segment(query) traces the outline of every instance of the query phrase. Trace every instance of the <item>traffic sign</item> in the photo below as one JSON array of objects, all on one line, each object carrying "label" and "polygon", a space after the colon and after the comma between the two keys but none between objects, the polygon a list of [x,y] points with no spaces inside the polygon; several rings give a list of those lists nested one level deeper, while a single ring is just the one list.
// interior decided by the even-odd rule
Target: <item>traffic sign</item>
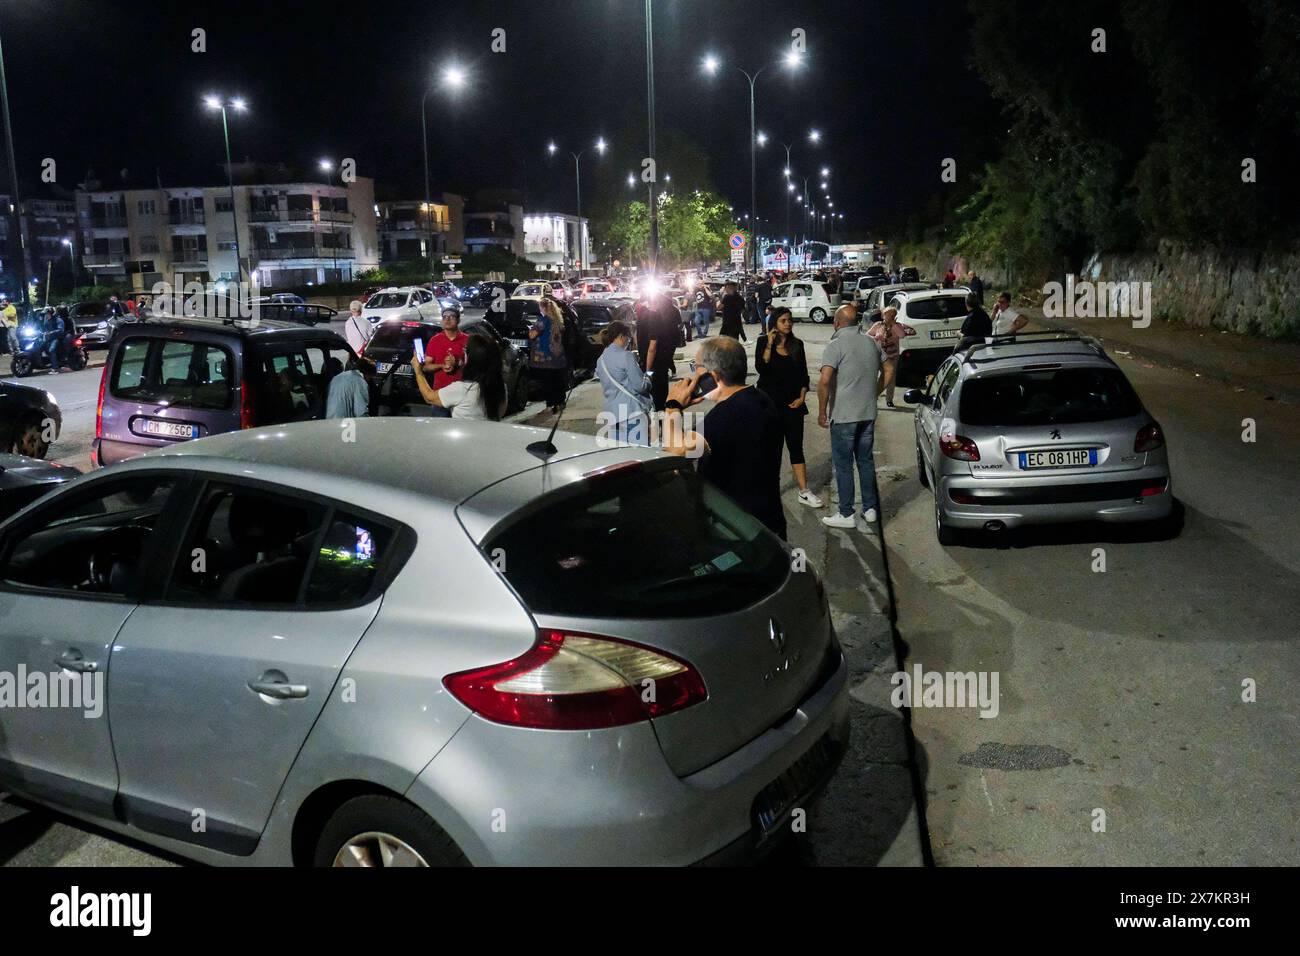
[{"label": "traffic sign", "polygon": [[784,249],[778,248],[776,252],[773,255],[773,259],[777,261],[783,261],[787,259],[787,255]]},{"label": "traffic sign", "polygon": [[732,234],[729,239],[729,244],[732,250],[743,250],[746,245],[746,239],[744,235],[738,232]]},{"label": "traffic sign", "polygon": [[731,261],[736,264],[743,264],[745,260],[745,252],[743,248],[734,248],[731,252]]}]

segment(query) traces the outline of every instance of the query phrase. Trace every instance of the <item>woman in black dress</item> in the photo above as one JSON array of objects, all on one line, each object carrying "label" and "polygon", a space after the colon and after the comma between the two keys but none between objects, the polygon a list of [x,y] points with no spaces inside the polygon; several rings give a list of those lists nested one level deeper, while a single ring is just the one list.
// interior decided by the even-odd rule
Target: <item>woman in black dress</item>
[{"label": "woman in black dress", "polygon": [[803,343],[794,335],[792,314],[788,308],[780,308],[773,314],[771,330],[756,340],[755,367],[758,375],[757,388],[769,396],[782,414],[786,444],[793,473],[799,488],[798,501],[812,507],[822,507],[822,500],[808,489],[803,444],[804,419],[808,414],[806,398],[810,382]]}]

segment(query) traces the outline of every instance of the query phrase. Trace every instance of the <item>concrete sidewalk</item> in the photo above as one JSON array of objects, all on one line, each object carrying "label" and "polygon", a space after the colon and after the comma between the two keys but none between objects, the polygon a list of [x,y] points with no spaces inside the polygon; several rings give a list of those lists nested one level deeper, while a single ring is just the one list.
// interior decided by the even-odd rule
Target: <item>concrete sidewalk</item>
[{"label": "concrete sidewalk", "polygon": [[1134,328],[1128,318],[1044,318],[1041,309],[1032,307],[1019,310],[1031,318],[1031,328],[1072,329],[1096,337],[1108,351],[1143,359],[1158,366],[1187,371],[1197,376],[1261,394],[1267,399],[1300,405],[1300,343],[1277,341],[1215,329],[1207,329],[1154,320],[1148,328]]}]

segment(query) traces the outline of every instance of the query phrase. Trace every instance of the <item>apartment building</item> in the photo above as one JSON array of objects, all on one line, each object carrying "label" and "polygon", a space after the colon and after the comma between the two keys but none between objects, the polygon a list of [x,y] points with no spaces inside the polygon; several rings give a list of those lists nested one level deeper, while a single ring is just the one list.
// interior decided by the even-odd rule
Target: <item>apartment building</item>
[{"label": "apartment building", "polygon": [[[69,192],[66,197],[27,196],[22,202],[32,275],[26,277],[28,283],[40,288],[51,276],[62,285],[69,285],[75,272],[78,243],[78,222],[74,197]],[[16,229],[12,199],[9,195],[0,194],[0,278],[0,290],[12,296],[18,293],[23,271],[22,249]]]},{"label": "apartment building", "polygon": [[377,214],[381,261],[390,262],[435,258],[443,254],[464,252],[464,200],[462,196],[446,193],[437,201],[427,204],[422,200],[397,200],[377,203]]},{"label": "apartment building", "polygon": [[147,289],[160,280],[174,283],[234,280],[241,275],[268,289],[302,286],[349,279],[360,271],[378,266],[379,249],[373,179],[362,177],[343,185],[294,180],[246,182],[248,170],[239,171],[233,193],[228,185],[103,189],[90,182],[76,193],[76,207],[80,226],[82,262],[100,284],[118,285],[126,289]]}]

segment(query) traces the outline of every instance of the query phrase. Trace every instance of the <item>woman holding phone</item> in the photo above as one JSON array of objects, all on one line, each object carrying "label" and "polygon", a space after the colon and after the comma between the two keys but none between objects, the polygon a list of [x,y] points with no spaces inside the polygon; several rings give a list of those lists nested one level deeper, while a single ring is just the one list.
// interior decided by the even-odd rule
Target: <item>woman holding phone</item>
[{"label": "woman holding phone", "polygon": [[428,383],[422,361],[413,360],[412,365],[416,384],[423,398],[429,405],[449,410],[452,419],[498,421],[505,413],[507,398],[500,351],[493,340],[482,334],[467,335],[462,377],[436,390]]},{"label": "woman holding phone", "polygon": [[787,308],[780,308],[773,314],[771,331],[757,338],[755,354],[755,368],[758,374],[757,388],[770,397],[781,414],[785,442],[794,476],[799,487],[798,501],[811,507],[822,507],[823,501],[808,489],[803,442],[804,419],[807,415],[806,397],[810,384],[804,345],[794,334],[792,312]]}]

